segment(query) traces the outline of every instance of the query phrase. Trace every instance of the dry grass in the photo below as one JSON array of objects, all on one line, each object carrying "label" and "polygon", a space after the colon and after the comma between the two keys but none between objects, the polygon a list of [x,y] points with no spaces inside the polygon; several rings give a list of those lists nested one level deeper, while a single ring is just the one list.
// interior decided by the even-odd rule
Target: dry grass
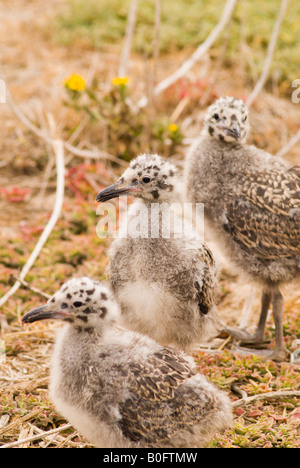
[{"label": "dry grass", "polygon": [[[0,32],[2,69],[14,100],[20,104],[23,111],[39,125],[48,128],[47,113],[54,114],[60,135],[72,141],[72,129],[76,128],[81,117],[62,104],[65,97],[62,81],[72,72],[80,72],[83,76],[98,75],[106,87],[118,68],[119,51],[115,46],[97,53],[85,47],[84,54],[71,45],[67,48],[52,42],[48,25],[51,18],[65,1],[59,0],[46,3],[36,0],[27,3],[26,12],[18,13],[19,0],[6,0],[1,14],[3,26]],[[5,347],[0,369],[0,445],[17,443],[22,447],[91,447],[58,413],[48,398],[47,387],[51,354],[57,323],[42,323],[21,327],[21,318],[28,310],[43,303],[44,299],[34,292],[22,287],[3,307],[9,326],[2,329],[0,341]],[[55,183],[51,149],[18,121],[7,105],[1,105],[0,125],[6,138],[0,138],[1,158],[0,186],[8,189],[15,187],[31,190],[23,202],[12,202],[0,194],[0,224],[2,233],[0,247],[0,290],[3,295],[8,290],[12,274],[16,277],[33,248],[53,206]],[[67,152],[67,187],[63,214],[42,252],[26,279],[34,287],[51,295],[69,276],[85,274],[94,277],[103,277],[106,261],[105,253],[108,243],[96,237],[95,191],[113,180],[119,169],[106,162],[94,163],[77,158]],[[233,401],[241,397],[232,391],[233,384],[249,396],[273,391],[300,390],[300,367],[287,362],[280,364],[262,361],[259,357],[237,354],[234,342],[218,339],[213,350],[194,353],[200,370],[228,392]],[[291,396],[283,399],[257,401],[235,409],[235,425],[223,435],[216,435],[209,447],[299,447],[300,410],[298,398]],[[272,94],[262,93],[251,109],[252,132],[249,141],[273,153],[277,152],[299,128],[300,107],[277,94],[275,87]],[[193,70],[187,79],[168,90],[156,104],[155,111],[170,118],[177,106],[180,93],[187,89],[191,95],[177,121],[186,141],[197,136],[205,108],[198,105],[202,96],[196,83],[206,83],[215,66],[214,56],[206,56]],[[222,320],[231,325],[238,325],[244,301],[251,290],[247,281],[238,275],[224,260],[219,299],[219,313]],[[300,338],[300,304],[299,283],[285,287],[285,341],[290,350],[294,340]],[[247,79],[241,67],[236,63],[232,82],[233,69],[222,67],[209,97],[225,94],[248,95]],[[137,97],[141,95],[147,67],[146,61],[136,59],[131,65],[132,86]],[[88,120],[75,143],[87,146],[98,143],[103,150],[107,149],[95,126],[90,126]],[[166,56],[160,61],[157,71],[159,79],[174,70],[187,54],[184,50]],[[170,157],[180,166],[187,146],[183,143],[175,147]],[[250,328],[256,322],[259,302],[259,291],[256,291],[253,313],[250,319]],[[299,147],[295,146],[287,156],[290,161],[299,164]],[[274,329],[271,317],[268,323],[268,338],[272,344]],[[48,172],[49,178],[44,194],[39,190]]]}]

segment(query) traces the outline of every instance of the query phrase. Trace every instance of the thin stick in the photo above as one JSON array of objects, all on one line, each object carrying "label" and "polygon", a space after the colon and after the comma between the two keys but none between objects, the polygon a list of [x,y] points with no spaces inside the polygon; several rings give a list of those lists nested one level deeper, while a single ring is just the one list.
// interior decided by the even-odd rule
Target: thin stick
[{"label": "thin stick", "polygon": [[276,392],[271,392],[253,395],[253,396],[242,398],[236,401],[232,402],[232,406],[235,407],[250,403],[257,400],[262,400],[277,399],[289,397],[300,397],[300,391],[274,391]]},{"label": "thin stick", "polygon": [[[73,432],[75,433],[72,433],[59,443],[56,447],[57,448],[61,448],[72,439],[77,436],[78,436],[78,432]],[[52,442],[50,442],[46,445],[48,445]]]},{"label": "thin stick", "polygon": [[274,53],[276,44],[278,37],[280,29],[285,13],[287,6],[287,0],[282,0],[281,5],[275,25],[272,34],[269,44],[264,65],[261,75],[254,88],[248,99],[246,104],[250,107],[264,86],[268,76]]},{"label": "thin stick", "polygon": [[[154,90],[154,95],[157,96],[173,84],[179,79],[185,75],[207,51],[213,44],[219,36],[222,31],[228,23],[234,11],[235,5],[236,7],[237,0],[227,0],[226,4],[219,22],[211,32],[205,41],[201,44],[198,47],[191,57],[184,62],[176,71],[157,85]],[[147,103],[147,98],[145,96],[139,101],[138,105],[143,108]]]},{"label": "thin stick", "polygon": [[[116,157],[115,157],[104,151],[99,151],[81,150],[67,142],[61,141],[65,149],[79,157],[95,159],[106,159],[119,164],[126,167],[129,166],[125,162]],[[7,89],[7,102],[16,116],[18,117],[21,122],[35,134],[46,142],[50,143],[52,145],[54,144],[54,140],[45,132],[32,123],[13,101],[10,94]]]},{"label": "thin stick", "polygon": [[129,59],[134,30],[136,22],[136,18],[139,0],[132,0],[131,3],[128,15],[125,35],[123,48],[122,52],[118,72],[118,76],[122,77],[126,76],[128,71]]},{"label": "thin stick", "polygon": [[159,54],[160,42],[160,37],[161,15],[161,4],[160,0],[155,0],[155,20],[154,31],[153,52],[153,70],[152,79],[153,85],[155,85],[157,76],[157,66]]},{"label": "thin stick", "polygon": [[242,75],[245,76],[246,66],[246,0],[241,0],[240,5],[241,5],[240,22],[240,48],[239,46],[240,54],[240,64]]},{"label": "thin stick", "polygon": [[20,282],[22,286],[23,286],[28,289],[38,294],[47,299],[49,299],[51,296],[46,293],[45,293],[37,288],[33,287],[27,282],[20,278],[21,277],[15,276],[13,274],[13,276],[15,280]]},{"label": "thin stick", "polygon": [[7,432],[11,432],[13,430],[21,424],[29,419],[32,419],[38,415],[43,411],[44,411],[44,408],[37,408],[26,414],[20,418],[1,428],[0,429],[0,435],[1,435]]},{"label": "thin stick", "polygon": [[215,65],[214,69],[211,74],[209,79],[209,83],[204,93],[199,101],[200,107],[205,107],[208,100],[210,94],[215,84],[218,79],[219,73],[221,69],[225,59],[226,51],[228,47],[233,19],[233,14],[228,22],[228,26],[226,31],[225,31],[222,44],[218,58]]},{"label": "thin stick", "polygon": [[[50,218],[35,247],[19,275],[19,277],[22,281],[24,279],[37,258],[43,246],[47,240],[59,217],[61,212],[64,195],[64,154],[62,140],[52,140],[53,148],[56,158],[57,181],[56,190],[56,195],[54,207]],[[21,284],[21,280],[17,280],[10,290],[0,299],[0,308],[7,300],[7,299],[17,291]]]},{"label": "thin stick", "polygon": [[284,147],[279,150],[276,154],[277,157],[281,157],[285,155],[294,145],[300,141],[300,129],[289,141]]},{"label": "thin stick", "polygon": [[190,102],[191,98],[190,96],[185,96],[184,98],[179,101],[170,118],[170,122],[175,123],[176,121],[182,113],[185,108],[188,104]]},{"label": "thin stick", "polygon": [[54,165],[54,157],[53,159],[52,154],[53,153],[49,154],[49,158],[45,171],[42,182],[40,188],[37,198],[37,205],[42,204],[46,191],[51,175],[52,170]]},{"label": "thin stick", "polygon": [[51,143],[52,139],[44,132],[31,122],[15,104],[12,99],[11,95],[8,89],[6,90],[7,94],[6,96],[7,100],[7,103],[10,107],[14,113],[24,125],[28,128],[34,133],[48,143]]},{"label": "thin stick", "polygon": [[241,395],[243,401],[244,400],[248,397],[246,392],[237,385],[232,385],[231,387],[232,391]]},{"label": "thin stick", "polygon": [[219,348],[216,349],[219,351],[221,351],[228,343],[228,342],[233,338],[229,335],[226,340],[224,340],[222,344],[221,344]]},{"label": "thin stick", "polygon": [[79,149],[66,142],[63,142],[64,148],[77,156],[85,158],[98,159],[106,159],[116,163],[122,166],[127,167],[128,165],[127,163],[112,155],[104,151],[95,151],[85,150]]},{"label": "thin stick", "polygon": [[244,301],[244,305],[242,311],[239,326],[239,328],[244,329],[249,325],[249,321],[253,307],[254,302],[256,294],[256,289],[254,285],[252,285],[251,290],[251,291]]},{"label": "thin stick", "polygon": [[72,426],[71,424],[66,424],[58,428],[37,434],[33,436],[20,440],[0,446],[0,448],[8,448],[15,447],[24,443],[25,443],[41,439],[43,439],[53,434],[56,434],[64,431],[73,427]]}]

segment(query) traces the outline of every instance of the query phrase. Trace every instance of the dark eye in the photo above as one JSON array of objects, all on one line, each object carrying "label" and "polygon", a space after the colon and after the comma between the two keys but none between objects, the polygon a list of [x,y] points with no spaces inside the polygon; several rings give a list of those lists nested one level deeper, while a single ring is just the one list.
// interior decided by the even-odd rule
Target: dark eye
[{"label": "dark eye", "polygon": [[149,178],[151,177],[146,177],[148,176],[145,177],[141,180],[145,183],[149,183],[151,179]]},{"label": "dark eye", "polygon": [[214,115],[213,113],[213,118],[218,121],[219,120],[219,116],[216,112]]},{"label": "dark eye", "polygon": [[82,302],[80,301],[76,301],[72,304],[76,307],[81,307],[82,306]]},{"label": "dark eye", "polygon": [[62,303],[61,305],[61,309],[64,309],[68,307],[68,304],[66,303]]}]

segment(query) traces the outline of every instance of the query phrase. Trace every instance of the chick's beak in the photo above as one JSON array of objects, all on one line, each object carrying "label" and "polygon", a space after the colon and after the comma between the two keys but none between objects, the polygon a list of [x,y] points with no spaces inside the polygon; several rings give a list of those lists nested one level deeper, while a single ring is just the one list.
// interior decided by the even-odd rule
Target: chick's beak
[{"label": "chick's beak", "polygon": [[142,190],[136,187],[136,183],[131,182],[129,185],[125,185],[119,181],[99,192],[96,198],[96,201],[100,202],[104,202],[117,197],[128,194],[136,192],[141,192]]},{"label": "chick's beak", "polygon": [[31,323],[42,320],[49,319],[63,319],[69,316],[70,315],[67,311],[52,310],[50,306],[47,303],[46,305],[36,308],[32,310],[25,315],[22,320],[23,323]]},{"label": "chick's beak", "polygon": [[230,128],[226,128],[225,131],[227,134],[227,135],[231,136],[236,140],[238,140],[241,136],[241,129],[239,125],[236,121],[233,121],[231,126]]},{"label": "chick's beak", "polygon": [[241,130],[240,126],[237,121],[234,120],[231,124],[231,126],[226,125],[226,123],[225,119],[223,119],[218,123],[217,127],[221,130],[225,132],[228,136],[230,136],[236,140],[238,140],[241,136]]}]

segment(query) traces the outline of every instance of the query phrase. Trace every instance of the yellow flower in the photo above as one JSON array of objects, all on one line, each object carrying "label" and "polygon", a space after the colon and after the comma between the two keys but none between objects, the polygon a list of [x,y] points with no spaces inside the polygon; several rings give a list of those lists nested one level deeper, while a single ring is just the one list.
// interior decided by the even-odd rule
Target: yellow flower
[{"label": "yellow flower", "polygon": [[79,75],[73,74],[67,79],[66,79],[64,83],[66,87],[73,91],[77,91],[79,92],[84,90],[85,88],[85,80]]},{"label": "yellow flower", "polygon": [[168,128],[171,133],[175,133],[178,129],[178,126],[176,124],[172,123],[170,124],[169,124]]},{"label": "yellow flower", "polygon": [[111,81],[114,86],[124,86],[128,84],[129,80],[129,78],[127,76],[121,77],[118,76],[118,77],[113,78]]}]

